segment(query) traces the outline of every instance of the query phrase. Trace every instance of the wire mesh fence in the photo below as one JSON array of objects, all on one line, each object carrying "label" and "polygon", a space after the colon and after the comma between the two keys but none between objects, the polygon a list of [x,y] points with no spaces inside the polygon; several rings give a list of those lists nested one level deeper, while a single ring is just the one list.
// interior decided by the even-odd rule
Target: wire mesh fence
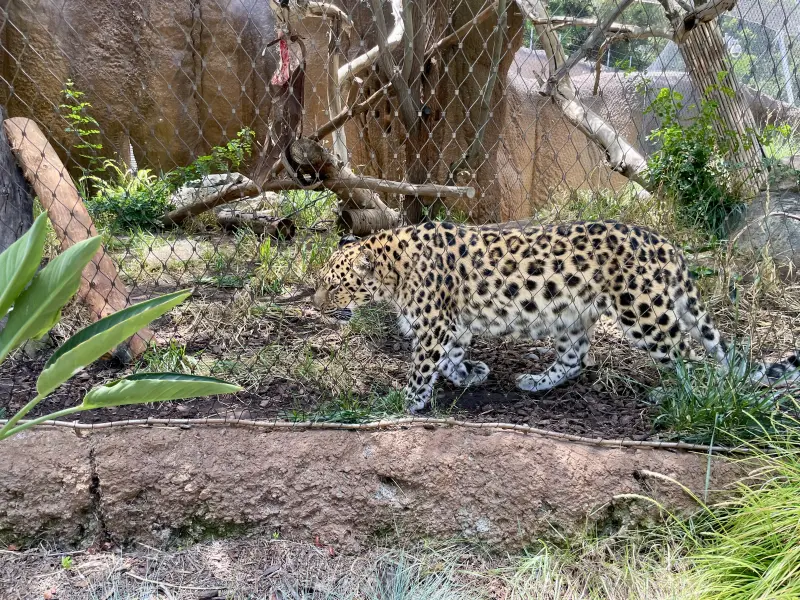
[{"label": "wire mesh fence", "polygon": [[[45,262],[89,235],[102,235],[104,256],[87,269],[81,291],[43,341],[27,343],[0,365],[0,408],[7,418],[35,396],[36,379],[54,348],[98,317],[164,293],[192,287],[194,294],[125,348],[81,371],[29,412],[34,418],[77,403],[92,386],[134,372],[184,372],[217,377],[243,386],[237,395],[102,409],[78,415],[85,424],[148,418],[361,422],[402,415],[415,405],[425,414],[481,422],[507,422],[580,435],[709,441],[718,428],[741,437],[794,411],[792,348],[800,346],[800,288],[794,270],[800,260],[800,43],[800,5],[792,0],[718,1],[695,5],[663,1],[474,0],[269,3],[265,0],[155,2],[14,0],[2,12],[2,103],[6,110],[0,236],[3,250],[43,211],[51,221]],[[726,375],[710,363],[686,361],[690,345],[729,366]],[[381,299],[351,311],[357,284]]]}]

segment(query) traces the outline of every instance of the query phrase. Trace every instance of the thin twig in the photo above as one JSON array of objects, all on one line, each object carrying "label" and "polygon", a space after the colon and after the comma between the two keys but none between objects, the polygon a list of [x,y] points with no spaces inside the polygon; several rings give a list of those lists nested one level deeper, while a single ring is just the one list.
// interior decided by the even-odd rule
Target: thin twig
[{"label": "thin twig", "polygon": [[336,423],[307,421],[299,422],[277,421],[237,420],[221,418],[189,419],[163,419],[155,418],[139,419],[90,424],[76,422],[50,421],[43,422],[40,426],[64,427],[79,430],[96,430],[113,428],[160,425],[174,427],[197,426],[228,426],[263,429],[279,429],[302,430],[314,429],[337,430],[377,430],[400,427],[452,426],[473,429],[509,431],[524,434],[533,434],[549,438],[603,447],[625,447],[665,449],[721,453],[749,453],[751,449],[743,447],[712,446],[682,442],[594,438],[542,429],[524,425],[497,422],[481,423],[462,421],[450,418],[407,417],[364,423]]},{"label": "thin twig", "polygon": [[196,591],[207,591],[220,590],[220,587],[208,587],[190,586],[178,584],[172,584],[160,581],[154,580],[139,576],[129,572],[125,572],[125,575],[136,580],[155,585],[160,587]]}]

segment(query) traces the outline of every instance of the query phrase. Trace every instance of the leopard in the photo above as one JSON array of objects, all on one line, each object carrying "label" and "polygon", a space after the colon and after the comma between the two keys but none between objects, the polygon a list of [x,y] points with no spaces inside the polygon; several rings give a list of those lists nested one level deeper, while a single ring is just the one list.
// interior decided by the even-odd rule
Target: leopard
[{"label": "leopard", "polygon": [[[730,369],[730,343],[724,339],[705,306],[684,254],[664,237],[646,227],[609,220],[494,228],[433,221],[386,230],[361,238],[345,235],[320,272],[312,302],[329,323],[347,323],[356,308],[372,302],[387,302],[397,314],[401,331],[412,340],[413,364],[403,395],[409,412],[416,413],[427,407],[440,374],[457,386],[474,386],[485,382],[491,369],[484,363],[466,358],[474,335],[553,341],[555,361],[541,373],[524,373],[516,376],[516,387],[527,392],[543,392],[578,377],[590,362],[588,357],[595,326],[603,315],[617,322],[623,334],[635,347],[648,353],[658,364],[673,364],[682,359],[698,360],[689,340],[695,340],[723,371]],[[800,360],[796,352],[778,362],[753,364],[748,377],[762,385],[791,386],[800,379]]]}]

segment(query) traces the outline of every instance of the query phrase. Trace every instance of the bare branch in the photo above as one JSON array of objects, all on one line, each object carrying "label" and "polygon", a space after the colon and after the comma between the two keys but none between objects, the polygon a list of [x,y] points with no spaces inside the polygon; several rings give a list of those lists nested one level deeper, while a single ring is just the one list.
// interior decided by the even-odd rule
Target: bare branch
[{"label": "bare branch", "polygon": [[380,102],[379,101],[387,96],[387,91],[391,87],[391,83],[387,83],[363,102],[347,107],[332,119],[318,128],[309,138],[315,141],[318,141],[324,138],[335,130],[340,128],[353,117],[368,111]]},{"label": "bare branch", "polygon": [[336,5],[324,2],[310,1],[305,6],[308,16],[339,19],[345,30],[349,32],[353,27],[353,21],[346,12]]},{"label": "bare branch", "polygon": [[601,117],[590,110],[581,102],[569,78],[569,70],[563,68],[566,64],[562,47],[554,30],[551,26],[542,0],[517,0],[518,5],[528,18],[534,21],[534,26],[546,53],[551,75],[562,69],[563,77],[557,78],[550,93],[566,118],[593,142],[602,148],[612,169],[645,187],[648,187],[643,175],[646,164],[644,157]]},{"label": "bare branch", "polygon": [[550,95],[558,81],[568,73],[586,54],[588,50],[596,46],[606,34],[606,30],[613,24],[622,13],[634,0],[621,0],[612,13],[596,28],[591,33],[581,46],[554,72],[551,73],[543,92],[544,95]]},{"label": "bare branch", "polygon": [[[369,67],[377,61],[381,51],[381,47],[376,45],[365,53],[360,55],[348,63],[340,67],[337,74],[337,82],[340,87],[345,85],[349,79],[350,80]],[[386,44],[387,50],[391,52],[402,42],[404,34],[404,24],[401,18],[395,21],[393,29],[386,39]],[[401,14],[401,0],[392,0],[393,10],[397,14]],[[395,5],[397,5],[397,10],[394,9]]]},{"label": "bare branch", "polygon": [[334,191],[343,188],[356,188],[367,189],[372,191],[408,195],[439,197],[461,197],[474,198],[475,194],[474,188],[466,186],[448,186],[436,184],[415,184],[362,176],[353,176],[351,177],[343,177],[333,180],[323,182],[324,186]]},{"label": "bare branch", "polygon": [[643,156],[621,136],[619,132],[598,115],[586,107],[577,96],[569,97],[556,91],[553,96],[565,117],[591,140],[598,144],[605,152],[610,167],[621,174],[645,188],[649,187],[648,182],[644,179],[643,174],[647,164]]},{"label": "bare branch", "polygon": [[454,32],[443,38],[437,42],[427,51],[425,57],[427,61],[434,53],[462,41],[470,31],[485,21],[496,13],[497,2],[495,1]]},{"label": "bare branch", "polygon": [[[605,32],[616,34],[614,37],[620,36],[625,39],[642,39],[656,37],[673,40],[673,30],[647,26],[645,27],[616,22],[612,22],[606,27]],[[567,16],[553,16],[546,19],[542,18],[533,20],[533,24],[546,25],[550,25],[555,29],[559,29],[563,27],[580,27],[593,28],[601,26],[599,19]]]},{"label": "bare branch", "polygon": [[[393,84],[398,102],[401,119],[406,129],[410,131],[417,119],[416,103],[409,87],[408,81],[403,77],[403,73],[397,69],[392,53],[382,8],[383,4],[382,0],[370,0],[377,31],[377,44],[380,51],[378,58],[381,62],[381,66],[386,75]],[[401,38],[408,39],[413,32],[406,32],[403,16],[402,0],[392,0],[392,11],[395,22],[393,33],[400,27],[402,31]]]}]

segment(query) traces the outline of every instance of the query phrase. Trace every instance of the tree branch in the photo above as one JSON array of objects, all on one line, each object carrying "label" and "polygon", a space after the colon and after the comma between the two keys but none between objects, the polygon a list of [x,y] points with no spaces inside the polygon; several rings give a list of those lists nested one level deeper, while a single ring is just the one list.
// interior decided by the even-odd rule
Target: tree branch
[{"label": "tree branch", "polygon": [[[553,27],[549,24],[549,20],[542,0],[517,0],[518,4],[527,17],[533,21],[538,36],[547,55],[551,75],[561,71],[563,75],[555,80],[550,93],[566,119],[603,150],[612,169],[617,172],[647,188],[649,183],[642,177],[647,163],[643,156],[601,117],[590,110],[582,103],[571,82],[563,50]],[[613,18],[606,21],[613,22]]]},{"label": "tree branch", "polygon": [[[337,82],[340,87],[344,86],[347,82],[372,65],[377,61],[382,52],[380,46],[376,45],[370,49],[365,53],[360,55],[348,63],[340,67],[337,74]],[[385,40],[386,44],[387,50],[391,52],[402,42],[404,34],[404,24],[402,18],[396,20],[392,31]],[[401,0],[391,0],[393,8],[393,13],[401,14]],[[394,9],[397,4],[397,10]]]},{"label": "tree branch", "polygon": [[607,30],[634,0],[621,0],[615,8],[602,22],[598,27],[593,30],[581,46],[554,72],[552,71],[543,91],[543,95],[551,95],[554,88],[560,79],[564,77],[579,61],[585,57],[588,50],[596,46],[605,35]]},{"label": "tree branch", "polygon": [[[383,4],[382,0],[371,0],[371,4],[377,32],[377,44],[380,51],[378,57],[381,63],[381,67],[393,85],[399,105],[401,119],[407,131],[411,130],[417,120],[417,109],[416,105],[418,101],[413,97],[407,80],[403,77],[403,73],[397,69],[392,53],[393,49],[390,44],[382,8]],[[400,28],[400,37],[408,40],[410,32],[405,31],[405,22],[403,18],[403,7],[402,0],[391,0],[392,12],[395,23],[392,35]],[[405,50],[409,50],[408,46]]]},{"label": "tree branch", "polygon": [[435,52],[440,51],[463,40],[469,32],[492,16],[496,14],[497,6],[497,2],[495,1],[454,32],[443,38],[437,42],[426,51],[425,59],[429,60]]},{"label": "tree branch", "polygon": [[340,19],[346,31],[352,30],[353,26],[353,21],[346,12],[336,5],[324,2],[309,1],[305,7],[307,15],[326,18],[331,17],[336,19]]},{"label": "tree branch", "polygon": [[736,0],[711,0],[687,12],[680,22],[675,28],[675,34],[674,38],[676,42],[680,42],[694,27],[701,23],[705,23],[711,21],[719,16],[724,12],[732,10],[736,4]]},{"label": "tree branch", "polygon": [[309,138],[315,141],[318,141],[324,138],[335,130],[340,128],[353,117],[368,111],[376,105],[382,99],[386,98],[388,90],[392,83],[388,83],[372,94],[366,101],[347,107],[332,119],[318,128]]},{"label": "tree branch", "polygon": [[[642,39],[654,37],[663,38],[672,40],[674,35],[672,30],[647,26],[648,27],[639,26],[615,22],[611,22],[605,30],[606,33],[612,33],[624,38],[631,39]],[[567,16],[551,16],[553,17],[543,18],[532,20],[534,25],[550,25],[555,29],[559,29],[563,27],[580,27],[593,28],[601,26],[599,19]]]}]

